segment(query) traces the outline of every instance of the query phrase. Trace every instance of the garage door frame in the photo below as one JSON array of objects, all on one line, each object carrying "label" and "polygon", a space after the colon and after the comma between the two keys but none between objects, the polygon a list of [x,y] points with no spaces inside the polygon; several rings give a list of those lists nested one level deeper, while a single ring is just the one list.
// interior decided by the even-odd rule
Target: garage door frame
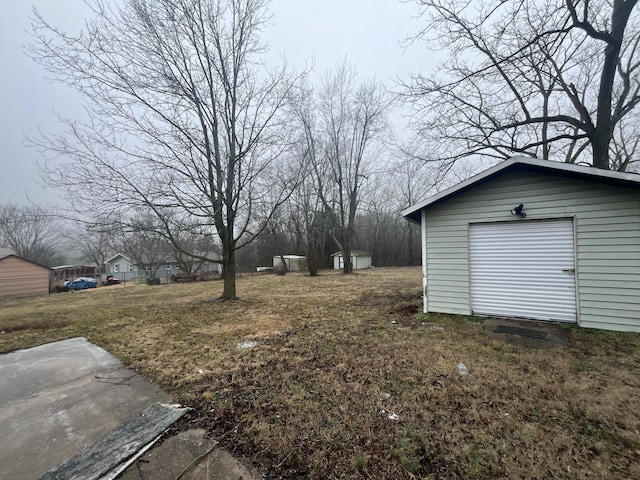
[{"label": "garage door frame", "polygon": [[[524,318],[572,323],[578,323],[577,266],[575,217],[558,218],[469,224],[469,287],[471,312],[476,315]],[[570,294],[566,294],[566,288],[570,289]]]}]

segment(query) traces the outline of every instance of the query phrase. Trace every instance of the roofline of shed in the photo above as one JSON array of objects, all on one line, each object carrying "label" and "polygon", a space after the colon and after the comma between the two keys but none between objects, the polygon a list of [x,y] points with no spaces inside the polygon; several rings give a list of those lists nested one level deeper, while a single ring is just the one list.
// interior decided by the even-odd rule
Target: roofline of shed
[{"label": "roofline of shed", "polygon": [[[351,250],[350,252],[351,256],[371,256],[371,253],[363,250]],[[342,251],[338,251],[330,255],[332,257],[342,255]]]},{"label": "roofline of shed", "polygon": [[110,259],[105,260],[103,264],[105,264],[110,262],[114,259],[119,256],[124,258],[125,259],[130,262],[133,262],[125,255],[120,253],[116,253],[116,254],[109,258]]},{"label": "roofline of shed", "polygon": [[40,267],[44,268],[51,271],[51,267],[28,259],[14,253],[11,253],[11,254],[0,257],[0,261],[4,260],[10,257],[14,257]]},{"label": "roofline of shed", "polygon": [[546,171],[558,174],[600,182],[617,184],[633,188],[640,188],[640,175],[632,173],[607,170],[592,167],[519,156],[510,158],[443,191],[405,209],[400,213],[408,220],[420,224],[420,212],[457,194],[465,191],[489,179],[498,174],[515,166],[529,167],[539,171]]},{"label": "roofline of shed", "polygon": [[68,269],[80,267],[99,268],[100,268],[98,265],[94,264],[70,264],[68,265],[60,265],[51,267],[52,270],[64,269]]}]

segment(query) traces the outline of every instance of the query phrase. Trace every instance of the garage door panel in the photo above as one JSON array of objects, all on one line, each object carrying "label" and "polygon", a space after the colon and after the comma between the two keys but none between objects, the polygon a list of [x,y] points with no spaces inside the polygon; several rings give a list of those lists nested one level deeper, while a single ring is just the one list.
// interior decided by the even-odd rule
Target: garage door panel
[{"label": "garage door panel", "polygon": [[576,322],[575,291],[575,272],[573,223],[571,219],[547,221],[521,221],[492,224],[474,224],[470,226],[470,281],[472,309],[475,314],[511,316],[548,320]]}]

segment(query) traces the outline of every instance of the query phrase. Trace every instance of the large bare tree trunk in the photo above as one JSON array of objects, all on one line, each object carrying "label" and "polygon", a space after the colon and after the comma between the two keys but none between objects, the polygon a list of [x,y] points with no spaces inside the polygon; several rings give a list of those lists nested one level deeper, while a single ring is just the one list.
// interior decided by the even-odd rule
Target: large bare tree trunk
[{"label": "large bare tree trunk", "polygon": [[223,275],[224,285],[223,292],[221,299],[231,300],[237,298],[236,291],[236,274],[235,253],[235,249],[228,249],[223,255]]},{"label": "large bare tree trunk", "polygon": [[610,168],[609,146],[613,137],[614,128],[617,121],[612,118],[612,107],[614,84],[620,62],[620,54],[624,36],[631,13],[638,0],[614,0],[609,33],[596,30],[589,22],[588,18],[579,18],[572,0],[567,0],[567,4],[570,9],[574,23],[577,27],[583,29],[590,37],[604,42],[604,57],[597,100],[597,122],[591,139],[593,155],[593,166],[597,168],[606,169]]}]

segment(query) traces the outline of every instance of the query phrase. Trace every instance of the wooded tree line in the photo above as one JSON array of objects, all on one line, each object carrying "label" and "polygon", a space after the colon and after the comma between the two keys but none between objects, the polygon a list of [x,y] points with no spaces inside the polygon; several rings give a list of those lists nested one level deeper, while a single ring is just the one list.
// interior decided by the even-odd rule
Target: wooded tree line
[{"label": "wooded tree line", "polygon": [[63,252],[55,215],[43,208],[36,206],[28,206],[24,207],[9,203],[0,205],[0,246],[22,257],[46,266],[63,263],[65,259]]},{"label": "wooded tree line", "polygon": [[[638,44],[640,37],[636,0],[479,0],[461,3],[453,0],[420,0],[425,29],[406,33],[413,38],[412,47],[439,50],[442,60],[429,75],[417,74],[398,85],[385,85],[377,80],[363,78],[344,60],[331,71],[318,73],[262,64],[261,32],[268,18],[266,0],[122,0],[119,4],[93,3],[93,17],[78,36],[59,31],[34,11],[32,56],[58,80],[81,92],[89,118],[66,120],[67,133],[30,139],[49,159],[42,173],[49,185],[68,192],[107,191],[113,201],[96,204],[77,203],[77,215],[122,231],[130,230],[141,212],[153,218],[153,230],[177,252],[193,255],[187,239],[215,237],[222,252],[225,281],[224,298],[235,298],[236,265],[264,264],[274,253],[306,253],[313,275],[332,251],[371,250],[378,265],[417,262],[417,233],[398,216],[401,209],[490,163],[518,154],[631,172],[637,163]],[[389,118],[399,108],[412,109],[412,135],[394,133]],[[416,65],[416,71],[426,71],[433,58],[425,53],[425,65]]]}]

